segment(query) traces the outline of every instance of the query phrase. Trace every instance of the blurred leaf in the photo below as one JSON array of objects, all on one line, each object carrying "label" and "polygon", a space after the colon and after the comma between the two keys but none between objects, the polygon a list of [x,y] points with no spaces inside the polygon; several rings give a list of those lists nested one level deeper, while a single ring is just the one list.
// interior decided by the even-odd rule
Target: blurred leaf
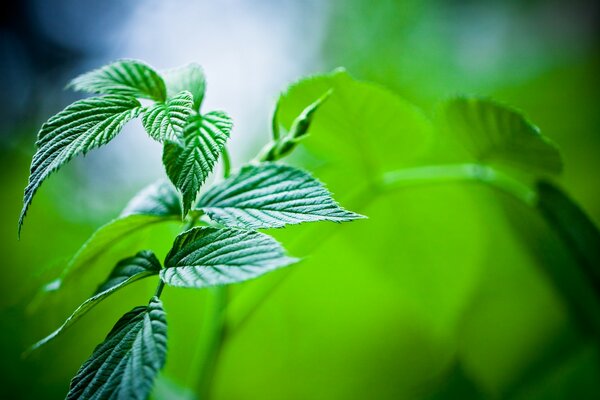
[{"label": "blurred leaf", "polygon": [[445,134],[451,135],[464,146],[471,157],[480,162],[493,164],[497,163],[522,169],[527,172],[533,172],[551,174],[559,173],[562,169],[562,161],[557,147],[548,139],[539,133],[539,129],[528,121],[518,112],[489,100],[466,98],[458,98],[447,102],[442,106],[441,117],[439,121],[440,127]]},{"label": "blurred leaf", "polygon": [[353,193],[356,188],[372,183],[384,172],[416,164],[431,144],[431,122],[421,111],[385,88],[374,84],[355,80],[342,70],[338,70],[328,75],[317,76],[304,79],[294,84],[280,97],[277,112],[279,124],[289,132],[298,116],[330,90],[331,94],[314,115],[308,130],[309,136],[302,143],[317,157],[321,157],[339,166],[338,171],[351,179],[346,179],[347,188],[335,190],[345,194]]},{"label": "blurred leaf", "polygon": [[130,234],[152,224],[166,222],[174,218],[161,217],[149,215],[135,214],[113,220],[100,228],[89,238],[71,260],[62,275],[62,279],[75,273],[81,273],[81,270],[90,266],[96,258],[114,244]]},{"label": "blurred leaf", "polygon": [[181,217],[181,209],[179,197],[170,183],[166,181],[158,181],[146,187],[133,197],[118,218],[114,219],[96,230],[71,259],[59,278],[49,283],[44,288],[45,292],[58,290],[66,279],[91,268],[97,258],[131,234],[151,225],[177,220]]},{"label": "blurred leaf", "polygon": [[264,163],[257,166],[244,166],[239,173],[212,187],[202,196],[197,205],[213,220],[226,226],[246,229],[275,228],[291,224],[324,220],[338,222],[354,220],[363,216],[344,210],[335,202],[325,187],[308,173],[293,167],[268,163]]},{"label": "blurred leaf", "polygon": [[166,97],[166,92],[165,83],[158,73],[145,63],[137,60],[123,59],[84,74],[74,79],[69,83],[68,87],[78,91],[99,94],[114,94],[152,99],[161,102],[165,101]]},{"label": "blurred leaf", "polygon": [[231,119],[223,112],[214,111],[204,115],[192,117],[189,121],[184,131],[183,143],[166,142],[164,146],[163,161],[168,177],[183,195],[183,215],[187,214],[196,198],[201,186],[212,171],[229,135],[233,125]]},{"label": "blurred leaf", "polygon": [[600,231],[584,212],[561,190],[549,182],[539,181],[537,187],[539,196],[538,203],[538,208],[546,220],[568,247],[581,266],[584,273],[595,289],[596,294],[600,296]]},{"label": "blurred leaf", "polygon": [[165,259],[165,267],[160,274],[162,280],[172,286],[200,288],[235,283],[258,277],[270,271],[292,264],[298,260],[286,256],[283,249],[279,243],[269,236],[255,231],[242,231],[228,228],[222,229],[207,227],[197,227],[180,234],[176,239],[171,250]]},{"label": "blurred leaf", "polygon": [[193,109],[198,111],[204,97],[206,84],[203,70],[201,66],[195,63],[191,63],[184,66],[164,71],[161,72],[166,84],[168,96],[173,96],[178,93],[185,90],[190,91],[193,96],[194,101],[193,105]]},{"label": "blurred leaf", "polygon": [[132,198],[121,213],[119,217],[123,217],[134,214],[139,214],[159,216],[181,216],[181,204],[178,193],[170,182],[164,180],[160,180],[150,185],[143,189]]},{"label": "blurred leaf", "polygon": [[151,137],[160,142],[167,140],[177,140],[182,134],[187,121],[193,112],[193,99],[192,94],[188,91],[183,91],[170,98],[164,103],[156,103],[145,111],[142,120],[145,130]]},{"label": "blurred leaf", "polygon": [[150,399],[153,400],[199,400],[195,393],[191,389],[183,387],[167,377],[163,373],[158,376],[155,382]]},{"label": "blurred leaf", "polygon": [[133,256],[122,260],[116,265],[106,281],[101,284],[94,295],[79,306],[67,319],[59,328],[43,339],[34,344],[30,350],[34,350],[46,344],[63,332],[100,302],[110,295],[114,292],[140,279],[150,276],[158,274],[161,268],[160,263],[154,254],[150,251],[142,251]]},{"label": "blurred leaf", "polygon": [[33,157],[28,184],[25,190],[23,203],[24,203],[19,220],[19,233],[28,208],[32,201],[34,195],[41,184],[48,176],[80,153],[84,154],[91,150],[107,143],[117,135],[126,122],[140,114],[141,106],[137,100],[125,96],[109,95],[111,96],[89,98],[75,102],[48,120],[40,130],[36,144],[38,148]]},{"label": "blurred leaf", "polygon": [[137,307],[123,316],[116,324],[110,332],[103,343],[97,346],[90,358],[85,362],[71,382],[67,399],[136,399],[145,400],[150,394],[154,380],[166,361],[167,341],[167,328],[165,314],[160,300],[154,297],[147,306]]}]

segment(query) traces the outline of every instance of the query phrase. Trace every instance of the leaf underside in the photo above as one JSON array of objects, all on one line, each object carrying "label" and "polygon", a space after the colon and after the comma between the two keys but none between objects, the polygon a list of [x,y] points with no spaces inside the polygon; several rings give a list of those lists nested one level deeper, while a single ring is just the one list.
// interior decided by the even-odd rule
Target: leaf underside
[{"label": "leaf underside", "polygon": [[257,277],[267,272],[289,265],[298,260],[286,256],[284,250],[279,243],[269,236],[255,231],[246,231],[226,228],[222,229],[210,227],[197,227],[180,234],[176,239],[172,248],[165,260],[165,268],[160,272],[161,279],[170,285],[174,286],[200,288],[240,282]]},{"label": "leaf underside", "polygon": [[170,182],[161,180],[146,187],[133,197],[118,218],[114,219],[96,230],[71,259],[58,279],[45,286],[47,292],[59,289],[65,280],[92,267],[95,261],[106,251],[132,234],[152,225],[178,220],[181,216],[181,209],[179,196]]},{"label": "leaf underside", "polygon": [[73,257],[63,272],[59,281],[60,282],[76,274],[80,274],[92,266],[98,257],[117,243],[133,233],[151,225],[174,220],[170,218],[148,215],[137,215],[135,214],[113,220],[98,229],[84,244]]},{"label": "leaf underside", "polygon": [[232,126],[231,120],[224,112],[211,112],[204,115],[191,117],[184,131],[184,143],[173,142],[167,141],[164,146],[163,161],[168,177],[182,194],[183,210],[184,216],[188,212],[196,198],[201,186],[212,171],[230,133]]},{"label": "leaf underside", "polygon": [[363,216],[344,210],[335,202],[326,188],[321,183],[306,172],[290,166],[266,163],[255,166],[245,166],[239,173],[212,187],[200,198],[198,205],[211,219],[225,226],[249,229],[276,228],[291,224],[324,220],[338,222],[350,221]]},{"label": "leaf underside", "polygon": [[154,297],[147,306],[135,308],[123,316],[116,324],[102,343],[98,345],[91,356],[82,366],[72,380],[67,398],[71,400],[80,399],[135,399],[144,400],[149,396],[154,380],[166,361],[167,343],[167,328],[165,314],[160,300]]},{"label": "leaf underside", "polygon": [[79,306],[67,319],[59,328],[43,339],[34,344],[30,350],[34,350],[46,344],[62,333],[95,306],[116,291],[136,281],[146,277],[158,274],[161,268],[160,262],[151,251],[141,251],[134,256],[121,260],[115,267],[107,279],[98,288],[94,295]]},{"label": "leaf underside", "polygon": [[176,190],[171,183],[165,180],[160,180],[151,184],[144,188],[133,197],[122,211],[119,217],[123,217],[134,214],[140,214],[165,217],[179,217],[181,214],[181,208],[179,196]]},{"label": "leaf underside", "polygon": [[135,97],[140,98],[147,98],[162,102],[166,100],[166,89],[164,81],[154,69],[141,61],[124,59],[117,61],[100,68],[81,75],[70,82],[68,86],[74,90],[97,94],[115,94]]},{"label": "leaf underside", "polygon": [[166,103],[157,103],[147,109],[144,113],[142,120],[143,125],[146,131],[151,137],[160,142],[167,140],[176,141],[182,136],[184,128],[188,119],[192,114],[193,99],[192,94],[188,91],[183,91],[168,99]]},{"label": "leaf underside", "polygon": [[77,101],[56,115],[52,117],[41,127],[36,144],[38,148],[33,157],[28,184],[25,190],[22,210],[19,221],[19,229],[20,231],[26,213],[35,193],[43,181],[53,172],[79,154],[84,154],[91,150],[107,143],[117,135],[126,122],[139,115],[141,108],[140,104],[136,99],[117,95],[109,95],[102,97],[95,97]]}]

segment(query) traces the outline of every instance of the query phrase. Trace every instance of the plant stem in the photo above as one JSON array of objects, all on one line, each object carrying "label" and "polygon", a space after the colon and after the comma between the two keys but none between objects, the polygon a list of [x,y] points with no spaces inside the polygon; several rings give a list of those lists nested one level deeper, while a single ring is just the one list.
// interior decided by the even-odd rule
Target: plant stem
[{"label": "plant stem", "polygon": [[421,185],[440,183],[459,182],[474,182],[486,184],[510,195],[514,198],[529,206],[535,206],[537,202],[537,195],[536,191],[525,184],[494,168],[486,165],[473,163],[471,164],[461,164],[439,165],[409,168],[390,172],[384,174],[380,182],[380,187],[385,191],[393,190],[405,187],[411,187]]},{"label": "plant stem", "polygon": [[211,392],[212,384],[219,356],[225,336],[225,311],[227,307],[228,297],[228,293],[227,286],[217,286],[207,289],[207,299],[200,337],[200,346],[197,353],[195,365],[192,369],[194,374],[196,393],[199,399],[204,400],[209,398]]},{"label": "plant stem", "polygon": [[[225,311],[227,307],[228,299],[228,287],[224,285],[213,287],[208,289],[204,316],[199,339],[200,345],[194,361],[193,367],[195,383],[192,387],[195,387],[198,398],[203,400],[209,398],[215,372],[225,335]],[[228,178],[231,172],[231,162],[229,153],[227,148],[223,148],[222,154],[223,166],[223,177]]]},{"label": "plant stem", "polygon": [[159,278],[159,282],[154,296],[158,298],[160,298],[161,295],[164,288],[165,284],[163,280]]},{"label": "plant stem", "polygon": [[[383,174],[377,188],[383,192],[387,192],[399,189],[424,185],[441,184],[456,182],[472,182],[490,186],[509,195],[530,207],[536,207],[538,196],[536,191],[525,184],[492,167],[481,164],[467,163],[465,164],[451,164],[416,167],[397,170]],[[228,331],[233,332],[238,330],[288,276],[289,270],[280,272],[276,280],[268,281],[268,285],[254,287],[248,293],[244,292],[231,302],[228,317]],[[351,208],[358,211],[371,199],[367,196],[361,200],[359,195],[359,202]],[[307,241],[317,247],[325,242],[325,237],[315,241],[313,235],[308,235]]]},{"label": "plant stem", "polygon": [[231,158],[229,153],[226,147],[224,147],[222,152],[223,166],[223,176],[224,178],[228,178],[231,172]]}]

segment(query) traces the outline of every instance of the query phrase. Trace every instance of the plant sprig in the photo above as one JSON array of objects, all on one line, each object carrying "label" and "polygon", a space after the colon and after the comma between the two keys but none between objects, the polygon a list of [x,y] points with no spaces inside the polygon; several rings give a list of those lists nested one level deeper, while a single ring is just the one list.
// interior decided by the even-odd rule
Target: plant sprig
[{"label": "plant sprig", "polygon": [[[153,275],[159,275],[159,286],[147,306],[137,307],[122,317],[73,378],[67,398],[147,398],[157,374],[165,363],[167,326],[165,315],[159,298],[165,286],[196,288],[216,287],[245,281],[296,262],[274,238],[255,230],[313,221],[350,221],[363,217],[345,210],[334,201],[325,187],[308,173],[293,167],[267,163],[247,166],[228,178],[229,162],[225,147],[233,126],[230,117],[222,111],[200,112],[205,88],[205,79],[201,68],[195,64],[165,72],[165,78],[145,63],[133,60],[121,60],[75,78],[68,87],[100,96],[77,101],[50,119],[40,130],[19,224],[19,232],[35,193],[46,178],[73,158],[110,142],[129,120],[142,116],[142,124],[150,138],[164,144],[162,161],[171,184],[164,182],[153,184],[134,197],[121,216],[98,230],[74,257],[61,277],[48,286],[56,290],[74,273],[82,273],[98,255],[126,236],[148,225],[178,218],[187,221],[182,233],[176,237],[163,266],[150,250],[144,250],[120,261],[94,294],[87,300],[54,332],[34,345],[30,350],[35,350],[55,338],[101,301],[128,284]],[[197,201],[200,190],[221,155],[227,164],[225,179],[211,188]],[[306,133],[318,103],[299,116],[298,126],[292,134],[295,140]],[[289,153],[296,143],[282,146],[277,139],[268,160],[273,161]],[[193,227],[201,214],[206,214],[215,226]],[[151,99],[154,103],[143,108],[138,98]]]},{"label": "plant sprig", "polygon": [[[321,150],[333,156],[341,151],[351,155],[351,161],[344,165],[348,179],[365,176],[370,198],[399,188],[427,184],[469,182],[487,185],[508,195],[541,214],[571,249],[598,295],[599,270],[597,251],[600,246],[600,232],[578,207],[548,180],[563,169],[559,149],[519,112],[485,98],[457,98],[442,104],[433,120],[381,87],[354,80],[343,70],[297,82],[279,97],[272,120],[272,139],[252,162],[231,173],[226,144],[234,127],[230,117],[222,111],[201,112],[207,82],[200,66],[192,64],[159,73],[141,61],[121,60],[73,79],[69,87],[97,96],[75,102],[48,120],[40,130],[19,222],[19,232],[34,195],[48,176],[78,155],[109,143],[128,121],[140,117],[149,137],[163,145],[162,161],[168,178],[150,185],[132,199],[119,217],[99,228],[75,255],[59,278],[44,287],[47,291],[61,289],[73,276],[86,273],[102,253],[125,238],[148,227],[174,220],[184,224],[162,264],[150,250],[132,249],[130,255],[120,260],[94,293],[57,330],[34,345],[31,350],[41,347],[69,328],[74,322],[104,299],[134,281],[158,275],[160,284],[146,306],[137,307],[122,317],[73,378],[67,398],[147,398],[167,356],[167,318],[159,298],[165,287],[209,288],[214,294],[214,309],[207,312],[208,328],[198,377],[202,392],[206,394],[226,319],[229,301],[224,288],[297,262],[274,238],[256,230],[317,221],[347,222],[365,217],[340,207],[323,184],[306,171],[279,163],[312,134],[316,143],[324,130],[336,139],[331,143],[321,141]],[[232,319],[242,321],[259,306],[268,291],[244,297],[243,313]],[[220,158],[224,165],[224,178],[199,194]],[[588,314],[581,323],[600,336],[600,322]],[[390,149],[385,139],[390,135],[402,136],[407,146]],[[574,308],[582,305],[577,293],[562,293]],[[456,153],[440,154],[439,149],[450,143]],[[139,99],[150,99],[153,104],[143,107]],[[429,152],[428,165],[422,165],[423,154]],[[407,130],[408,121],[420,129]]]}]

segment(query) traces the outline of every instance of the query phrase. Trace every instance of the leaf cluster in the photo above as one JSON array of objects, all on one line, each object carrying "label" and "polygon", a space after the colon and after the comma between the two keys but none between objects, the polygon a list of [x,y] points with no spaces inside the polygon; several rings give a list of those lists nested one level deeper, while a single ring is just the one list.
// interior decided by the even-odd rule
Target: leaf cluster
[{"label": "leaf cluster", "polygon": [[[210,188],[198,199],[201,188],[224,152],[233,124],[230,117],[222,111],[200,112],[206,86],[203,71],[196,63],[160,73],[145,63],[134,60],[121,60],[75,78],[68,87],[98,96],[77,101],[49,119],[40,129],[19,223],[19,231],[35,193],[46,178],[73,158],[110,142],[128,121],[141,116],[141,122],[149,137],[163,145],[163,162],[169,181],[159,181],[144,189],[130,201],[119,217],[98,229],[73,257],[60,277],[47,287],[57,291],[73,274],[83,272],[102,253],[133,233],[149,225],[175,220],[187,222],[183,232],[176,237],[170,251],[162,264],[151,250],[143,250],[119,261],[91,297],[83,302],[58,329],[32,346],[32,351],[49,342],[63,332],[105,298],[133,282],[158,275],[159,287],[147,306],[137,307],[122,317],[73,378],[67,398],[94,398],[145,399],[149,395],[154,379],[166,360],[167,322],[159,296],[164,285],[179,287],[202,288],[242,282],[296,262],[274,238],[256,230],[263,228],[280,228],[290,224],[319,221],[345,222],[363,217],[341,207],[322,184],[308,173],[297,168],[273,163],[292,150],[297,140],[306,134],[319,102],[312,104],[298,116],[296,125],[283,141],[274,140],[273,151],[256,163],[248,165]],[[139,99],[150,99],[152,104],[143,107]],[[203,214],[207,221],[198,221]]]}]

